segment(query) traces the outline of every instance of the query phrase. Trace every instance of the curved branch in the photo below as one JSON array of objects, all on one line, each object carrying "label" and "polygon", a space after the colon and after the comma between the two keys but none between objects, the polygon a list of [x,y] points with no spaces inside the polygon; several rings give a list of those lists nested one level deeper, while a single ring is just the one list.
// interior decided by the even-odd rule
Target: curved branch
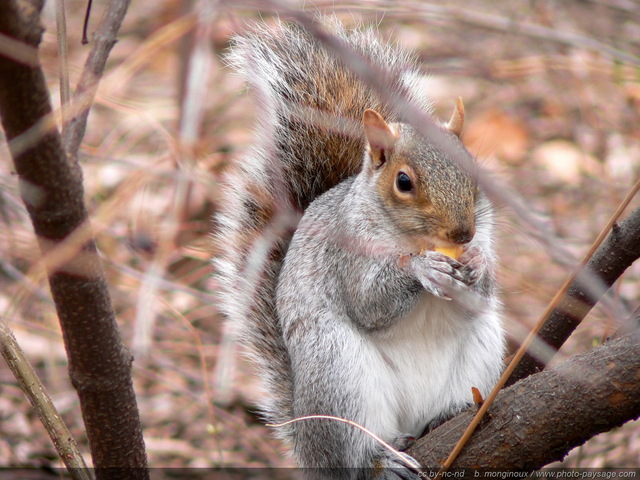
[{"label": "curved branch", "polygon": [[[563,458],[569,451],[597,434],[611,429],[640,416],[640,329],[635,328],[633,332],[609,341],[602,346],[574,357],[556,367],[531,376],[502,391],[467,445],[454,463],[452,468],[488,468],[533,470]],[[460,414],[432,431],[417,442],[408,452],[427,468],[437,469],[453,447],[475,413],[475,408]]]}]

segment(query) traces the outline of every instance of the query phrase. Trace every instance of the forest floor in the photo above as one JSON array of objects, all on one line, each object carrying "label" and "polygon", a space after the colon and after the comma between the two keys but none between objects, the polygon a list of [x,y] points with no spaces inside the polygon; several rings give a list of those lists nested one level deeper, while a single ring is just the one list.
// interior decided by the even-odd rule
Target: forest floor
[{"label": "forest floor", "polygon": [[[210,74],[196,110],[201,114],[201,128],[189,128],[180,107],[194,19],[185,15],[183,2],[160,0],[132,3],[93,107],[81,153],[87,199],[124,340],[135,353],[134,377],[150,465],[158,467],[290,467],[282,447],[256,417],[254,403],[259,394],[253,372],[223,328],[214,297],[216,284],[208,258],[219,248],[211,240],[212,218],[220,202],[219,181],[250,143],[254,110],[240,80],[221,60],[231,36],[258,13],[221,7],[205,44],[212,48]],[[640,174],[640,8],[634,0],[545,1],[527,2],[463,0],[450,7],[419,1],[314,2],[323,11],[337,13],[347,24],[355,18],[378,24],[381,34],[416,52],[430,74],[427,88],[434,101],[436,118],[447,120],[458,96],[463,98],[467,114],[464,141],[481,164],[518,194],[528,209],[551,230],[575,262],[582,257]],[[5,141],[0,141],[0,315],[6,318],[65,421],[89,459],[78,400],[68,378],[65,350],[45,278],[35,267],[39,252],[21,199]],[[501,263],[499,276],[511,351],[526,334],[570,272],[507,205],[499,209],[499,231],[496,241]],[[4,362],[0,362],[0,467],[61,465],[49,438]],[[573,467],[640,467],[640,422],[631,422],[572,451],[561,465]],[[555,358],[555,363],[600,343],[617,329],[621,320],[599,306],[591,313]],[[55,105],[59,105],[59,73],[53,2],[48,2],[43,19],[46,29],[40,55]],[[70,0],[67,4],[71,85],[76,84],[89,48],[80,43],[85,2]],[[640,305],[640,265],[635,264],[609,294],[621,311],[632,311]],[[96,28],[103,4],[95,5],[89,32]]]}]

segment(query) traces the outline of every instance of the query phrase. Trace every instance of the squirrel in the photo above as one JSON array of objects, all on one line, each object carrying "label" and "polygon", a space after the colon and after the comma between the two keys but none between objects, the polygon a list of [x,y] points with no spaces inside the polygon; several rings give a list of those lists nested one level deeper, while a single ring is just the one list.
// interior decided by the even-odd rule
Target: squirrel
[{"label": "squirrel", "polygon": [[[257,105],[256,140],[223,185],[224,202],[216,218],[216,239],[222,251],[215,260],[221,312],[235,325],[257,367],[267,396],[260,409],[268,424],[279,424],[277,434],[289,446],[297,464],[331,478],[417,478],[417,462],[405,454],[390,450],[353,424],[325,418],[292,419],[308,416],[334,416],[360,425],[399,451],[421,434],[472,404],[472,386],[486,396],[501,373],[504,344],[495,274],[497,261],[494,251],[494,209],[473,175],[473,165],[464,168],[403,120],[403,112],[383,99],[302,27],[278,20],[275,25],[257,24],[249,32],[235,37],[226,61],[242,75],[253,90]],[[404,93],[416,106],[431,111],[414,56],[381,40],[374,28],[347,28],[330,18],[332,32],[396,81],[386,87]],[[462,158],[472,159],[459,140],[465,111],[459,101],[449,122],[442,125],[442,134]]]}]

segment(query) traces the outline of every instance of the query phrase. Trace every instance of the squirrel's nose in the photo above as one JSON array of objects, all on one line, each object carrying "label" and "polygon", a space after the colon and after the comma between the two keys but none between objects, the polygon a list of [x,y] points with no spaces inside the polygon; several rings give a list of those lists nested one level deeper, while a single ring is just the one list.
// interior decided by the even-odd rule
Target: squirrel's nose
[{"label": "squirrel's nose", "polygon": [[460,245],[465,244],[471,241],[475,234],[475,227],[462,227],[451,230],[447,233],[447,239],[453,243]]}]

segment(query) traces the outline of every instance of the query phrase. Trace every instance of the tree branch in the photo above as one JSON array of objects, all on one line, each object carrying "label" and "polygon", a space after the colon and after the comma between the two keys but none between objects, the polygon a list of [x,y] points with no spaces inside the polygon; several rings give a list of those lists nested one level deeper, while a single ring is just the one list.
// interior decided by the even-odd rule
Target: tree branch
[{"label": "tree branch", "polygon": [[[49,283],[61,325],[69,363],[70,378],[78,394],[94,464],[98,478],[147,478],[145,449],[131,377],[132,358],[120,338],[101,263],[93,238],[80,244],[76,255],[56,268],[48,267]],[[40,65],[22,64],[11,58],[0,56],[0,114],[20,183],[20,190],[33,224],[41,249],[45,255],[63,244],[75,230],[89,226],[83,196],[82,174],[78,163],[67,158],[58,132],[55,128],[42,131],[28,148],[15,150],[10,142],[51,114],[49,95]],[[35,0],[0,0],[0,33],[34,47],[40,44],[42,32],[38,19],[43,2]],[[104,470],[104,467],[120,467],[128,470]]]},{"label": "tree branch", "polygon": [[87,59],[73,99],[75,115],[63,128],[63,134],[66,150],[71,158],[77,158],[79,148],[85,133],[88,116],[100,79],[103,75],[108,57],[117,40],[117,35],[126,14],[130,0],[110,0],[104,15],[94,35],[94,45]]},{"label": "tree branch", "polygon": [[75,480],[91,480],[92,476],[88,472],[87,467],[77,447],[75,440],[57,411],[40,380],[28,361],[10,329],[3,319],[0,319],[0,349],[4,358],[23,391],[28,398],[49,435],[60,457],[69,471],[71,476]]},{"label": "tree branch", "polygon": [[[572,449],[599,433],[612,429],[640,416],[640,329],[636,327],[633,331],[590,351],[573,357],[556,367],[531,376],[502,391],[469,442],[454,463],[452,468],[487,468],[532,470],[561,459]],[[408,452],[427,468],[438,469],[453,447],[475,413],[475,407],[458,415],[420,439]]]},{"label": "tree branch", "polygon": [[[638,207],[623,221],[615,227],[602,245],[596,252],[587,265],[584,272],[580,274],[568,291],[567,296],[554,311],[540,331],[538,335],[539,340],[543,341],[555,350],[560,348],[579,324],[606,292],[633,262],[640,257],[640,207]],[[531,374],[544,368],[544,363],[527,353],[522,359],[507,382],[507,386],[511,385]]]}]

